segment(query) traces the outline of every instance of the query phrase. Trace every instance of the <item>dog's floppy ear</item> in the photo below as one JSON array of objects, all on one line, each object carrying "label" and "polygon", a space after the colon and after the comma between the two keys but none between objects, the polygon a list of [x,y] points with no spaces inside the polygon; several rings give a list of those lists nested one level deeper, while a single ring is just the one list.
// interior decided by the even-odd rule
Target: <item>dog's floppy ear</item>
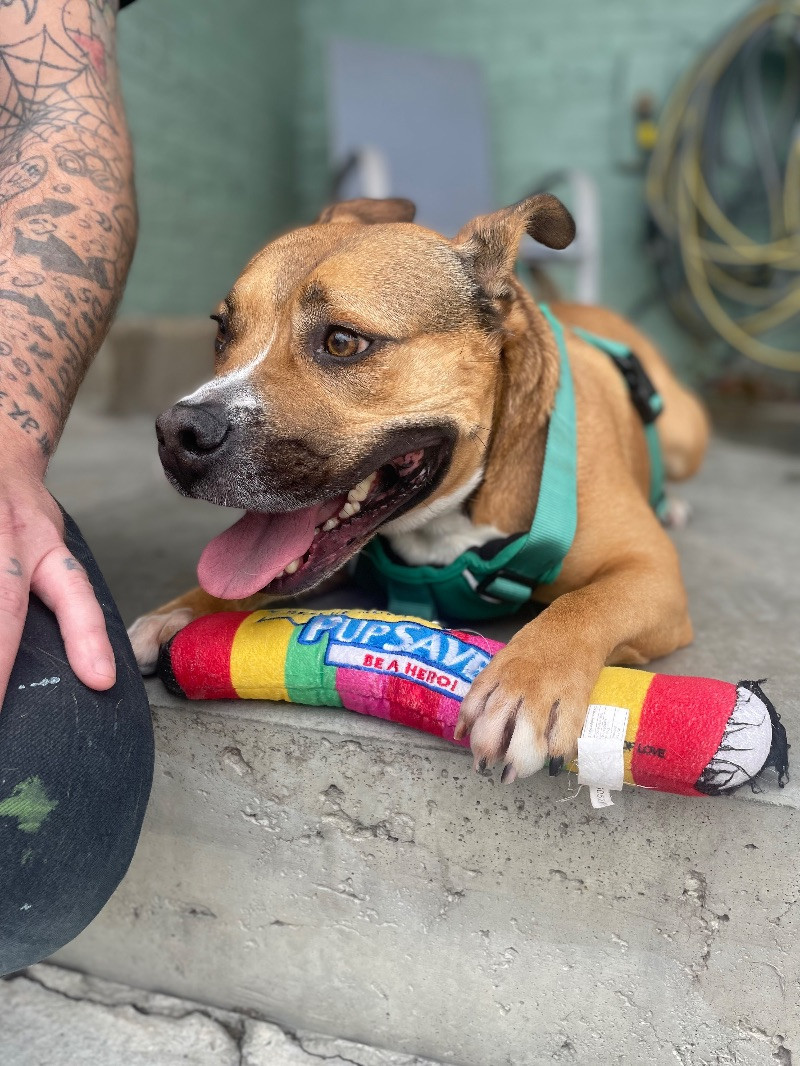
[{"label": "dog's floppy ear", "polygon": [[575,223],[570,213],[560,200],[548,193],[539,193],[501,210],[475,218],[460,230],[454,240],[457,250],[467,264],[476,280],[491,298],[502,298],[510,293],[507,282],[513,270],[521,238],[526,233],[543,245],[556,249],[565,249],[575,237]]},{"label": "dog's floppy ear", "polygon": [[417,208],[412,201],[404,198],[391,198],[381,199],[359,198],[351,200],[334,203],[324,208],[317,219],[316,223],[355,223],[370,224],[396,222],[412,222]]}]

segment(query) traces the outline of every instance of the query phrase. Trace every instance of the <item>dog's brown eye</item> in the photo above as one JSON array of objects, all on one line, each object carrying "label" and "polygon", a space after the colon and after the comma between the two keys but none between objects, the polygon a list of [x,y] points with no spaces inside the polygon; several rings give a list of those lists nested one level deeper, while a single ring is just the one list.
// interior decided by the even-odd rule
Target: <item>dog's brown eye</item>
[{"label": "dog's brown eye", "polygon": [[370,343],[367,339],[347,330],[339,328],[333,328],[327,335],[325,341],[325,349],[328,354],[337,358],[345,359],[361,353],[366,350]]},{"label": "dog's brown eye", "polygon": [[217,323],[217,333],[215,339],[215,350],[217,354],[221,353],[226,343],[229,325],[228,316],[223,312],[217,314],[213,314],[209,317]]}]

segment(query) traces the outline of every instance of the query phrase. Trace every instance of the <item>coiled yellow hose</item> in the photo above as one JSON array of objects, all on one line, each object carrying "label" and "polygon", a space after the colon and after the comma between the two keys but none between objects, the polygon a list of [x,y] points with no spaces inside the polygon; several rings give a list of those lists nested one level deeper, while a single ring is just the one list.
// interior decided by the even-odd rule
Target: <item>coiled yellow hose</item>
[{"label": "coiled yellow hose", "polygon": [[[800,371],[800,341],[794,350],[775,346],[759,338],[761,334],[788,323],[800,313],[800,127],[796,126],[782,177],[782,191],[768,197],[772,233],[764,243],[749,237],[729,219],[710,191],[703,170],[702,146],[712,120],[710,105],[715,87],[755,33],[773,23],[776,33],[784,22],[794,20],[794,38],[800,63],[800,0],[768,0],[745,14],[684,76],[665,108],[646,176],[645,195],[652,218],[663,235],[677,244],[688,287],[701,313],[714,330],[739,352],[762,364],[783,370]],[[766,270],[778,269],[790,280],[780,293],[735,275],[743,267]],[[735,316],[730,309],[731,300],[758,309]]]}]

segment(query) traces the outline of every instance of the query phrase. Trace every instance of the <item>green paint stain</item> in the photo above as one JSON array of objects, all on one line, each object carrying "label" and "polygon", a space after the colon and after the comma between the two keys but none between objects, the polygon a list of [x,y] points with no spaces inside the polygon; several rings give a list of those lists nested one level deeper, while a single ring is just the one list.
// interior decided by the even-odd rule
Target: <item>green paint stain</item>
[{"label": "green paint stain", "polygon": [[37,832],[54,808],[58,805],[58,801],[50,800],[39,776],[33,776],[16,785],[10,796],[0,802],[0,817],[11,817],[17,820],[19,830],[28,833]]}]

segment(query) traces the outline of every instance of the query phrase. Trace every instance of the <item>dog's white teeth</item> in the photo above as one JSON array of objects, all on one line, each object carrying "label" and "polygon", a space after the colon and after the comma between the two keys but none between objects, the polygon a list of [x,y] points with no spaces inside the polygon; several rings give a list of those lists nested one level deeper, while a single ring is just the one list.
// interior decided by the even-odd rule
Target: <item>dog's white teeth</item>
[{"label": "dog's white teeth", "polygon": [[284,568],[277,574],[273,580],[277,580],[286,575],[286,569]]},{"label": "dog's white teeth", "polygon": [[339,525],[339,520],[336,518],[331,518],[326,521],[322,527],[323,531],[327,532],[332,530]]},{"label": "dog's white teeth", "polygon": [[348,499],[339,514],[339,519],[344,519],[352,516],[360,511],[360,503],[356,501],[352,502]]},{"label": "dog's white teeth", "polygon": [[315,538],[319,536],[321,529],[321,527],[315,527],[313,537]]},{"label": "dog's white teeth", "polygon": [[367,498],[377,476],[377,472],[373,472],[348,493],[348,502],[355,503],[359,503]]},{"label": "dog's white teeth", "polygon": [[297,558],[292,561],[287,565],[285,569],[285,573],[289,575],[294,574],[299,568],[301,564],[301,559]]}]

